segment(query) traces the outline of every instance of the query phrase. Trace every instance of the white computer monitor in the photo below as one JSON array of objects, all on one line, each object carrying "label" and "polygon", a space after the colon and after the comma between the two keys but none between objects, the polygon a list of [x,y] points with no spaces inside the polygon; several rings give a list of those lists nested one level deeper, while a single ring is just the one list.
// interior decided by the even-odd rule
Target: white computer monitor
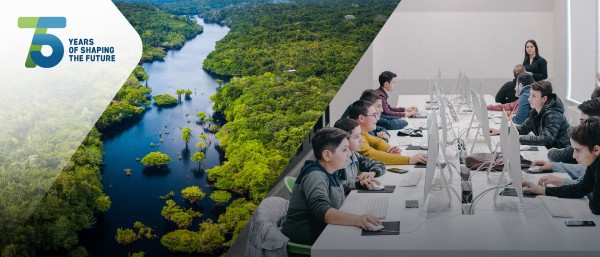
[{"label": "white computer monitor", "polygon": [[444,187],[446,194],[442,193],[435,203],[431,201],[427,202],[428,197],[432,191],[436,170],[440,166],[438,165],[439,145],[439,130],[437,122],[437,112],[434,110],[428,118],[428,125],[430,125],[428,129],[428,144],[427,161],[425,174],[423,203],[427,211],[435,211],[446,210],[450,208],[450,201],[451,197],[446,178],[442,172],[439,173],[441,177],[440,179],[441,185],[437,185]]},{"label": "white computer monitor", "polygon": [[469,127],[467,133],[467,139],[469,135],[472,128],[473,120],[476,119],[480,122],[476,130],[475,135],[472,146],[470,152],[472,153],[478,137],[480,129],[483,135],[484,142],[488,148],[490,154],[493,152],[491,141],[491,137],[489,128],[489,122],[487,109],[485,101],[482,96],[480,96],[474,91],[476,90],[471,89],[471,96],[473,100],[473,113]]},{"label": "white computer monitor", "polygon": [[[507,174],[509,176],[512,182],[512,186],[515,190],[519,201],[522,204],[523,200],[522,175],[520,157],[520,149],[519,134],[514,124],[510,124],[510,130],[507,121],[501,122],[500,134],[501,138],[500,142],[501,146],[501,152],[504,163],[504,167],[498,181],[494,196],[494,203],[497,209],[502,209],[506,210],[509,209],[518,210],[518,206],[510,203],[498,203],[498,196],[502,189],[507,185],[507,181],[503,179]],[[502,118],[506,121],[506,115],[504,114]]]},{"label": "white computer monitor", "polygon": [[523,201],[522,174],[520,156],[520,136],[516,127],[512,122],[510,126],[509,137],[509,148],[508,155],[509,169],[509,173],[511,178],[512,184],[515,189],[521,203]]},{"label": "white computer monitor", "polygon": [[478,105],[479,110],[474,110],[480,112],[480,117],[481,119],[480,124],[484,139],[485,142],[489,149],[490,153],[493,153],[491,139],[489,121],[489,116],[487,108],[487,105],[482,94],[479,94],[479,107]]}]

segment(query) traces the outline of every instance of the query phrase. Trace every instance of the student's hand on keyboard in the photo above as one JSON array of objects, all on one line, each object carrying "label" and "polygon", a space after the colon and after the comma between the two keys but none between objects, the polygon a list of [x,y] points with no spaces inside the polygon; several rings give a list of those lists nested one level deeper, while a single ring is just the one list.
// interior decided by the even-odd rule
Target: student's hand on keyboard
[{"label": "student's hand on keyboard", "polygon": [[409,164],[414,165],[420,163],[424,164],[427,163],[427,155],[424,153],[418,153],[418,154],[411,156],[410,155]]},{"label": "student's hand on keyboard", "polygon": [[405,117],[412,117],[416,115],[418,115],[418,111],[416,110],[410,110],[406,109],[405,112],[406,110],[405,115]]},{"label": "student's hand on keyboard", "polygon": [[542,160],[537,160],[532,162],[531,166],[540,166],[540,170],[549,170],[553,167],[552,166],[551,162]]},{"label": "student's hand on keyboard", "polygon": [[409,107],[408,107],[404,110],[407,112],[412,112],[410,111],[418,112],[418,108],[413,106]]},{"label": "student's hand on keyboard", "polygon": [[538,185],[543,186],[545,186],[549,184],[554,185],[558,187],[563,186],[565,181],[565,178],[561,178],[553,175],[547,175],[539,179]]},{"label": "student's hand on keyboard", "polygon": [[373,184],[376,184],[381,185],[381,182],[374,178],[365,178],[367,179],[360,180],[360,184],[363,188],[367,188],[369,190],[373,190]]},{"label": "student's hand on keyboard", "polygon": [[370,213],[366,213],[368,214],[361,215],[357,215],[356,218],[355,222],[355,226],[359,227],[365,230],[370,230],[369,224],[379,225],[381,224],[380,220]]},{"label": "student's hand on keyboard", "polygon": [[539,186],[534,183],[528,181],[524,181],[523,183],[522,181],[523,191],[526,192],[530,192],[539,195],[545,195],[545,187]]},{"label": "student's hand on keyboard", "polygon": [[387,153],[395,154],[399,154],[401,151],[401,149],[399,147],[395,146],[391,146],[386,149]]},{"label": "student's hand on keyboard", "polygon": [[369,178],[374,178],[376,174],[376,173],[371,171],[369,172],[362,172],[356,177],[357,181],[359,181]]}]

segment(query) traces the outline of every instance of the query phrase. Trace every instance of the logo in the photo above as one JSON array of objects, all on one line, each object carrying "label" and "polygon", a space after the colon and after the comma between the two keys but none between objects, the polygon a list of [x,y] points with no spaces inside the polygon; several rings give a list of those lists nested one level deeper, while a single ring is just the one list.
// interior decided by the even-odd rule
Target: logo
[{"label": "logo", "polygon": [[[31,45],[30,46],[25,64],[25,67],[30,68],[34,68],[38,66],[45,68],[50,68],[55,66],[61,61],[64,54],[64,47],[59,38],[54,35],[46,33],[49,28],[66,28],[66,17],[18,17],[18,28],[31,28],[35,29]],[[52,54],[45,56],[41,53],[42,47],[45,45],[49,46],[52,50]]]}]

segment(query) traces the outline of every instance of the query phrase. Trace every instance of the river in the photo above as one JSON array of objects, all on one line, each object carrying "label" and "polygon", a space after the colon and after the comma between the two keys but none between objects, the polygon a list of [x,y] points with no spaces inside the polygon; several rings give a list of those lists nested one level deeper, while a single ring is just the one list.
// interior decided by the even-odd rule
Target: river
[{"label": "river", "polygon": [[[195,114],[201,111],[212,113],[212,105],[208,98],[215,93],[218,86],[216,78],[202,69],[202,62],[215,47],[215,43],[228,33],[229,27],[213,24],[205,24],[201,18],[195,18],[204,28],[203,33],[188,41],[181,49],[168,51],[163,61],[157,61],[143,65],[149,75],[148,85],[152,87],[152,95],[168,93],[176,97],[175,89],[193,89],[191,99],[184,99],[174,108],[159,108],[155,105],[144,113],[140,119],[124,123],[103,132],[104,152],[103,184],[105,192],[112,202],[111,207],[105,214],[99,217],[93,229],[82,232],[80,238],[81,242],[92,256],[127,257],[129,253],[143,251],[149,256],[190,256],[186,254],[174,254],[160,244],[160,236],[176,229],[176,225],[160,215],[166,200],[158,198],[172,191],[176,194],[174,199],[178,205],[200,211],[204,216],[195,219],[193,225],[187,229],[198,231],[198,224],[209,217],[216,221],[218,215],[226,211],[224,206],[219,207],[208,197],[213,190],[207,186],[207,175],[203,170],[222,164],[223,154],[215,149],[216,141],[213,133],[208,133],[197,123],[198,119]],[[133,228],[134,221],[140,221],[153,229],[158,238],[152,239],[141,239],[130,245],[118,245],[115,239],[117,228]],[[147,170],[136,158],[142,158],[154,150],[170,155],[171,161],[165,170]],[[194,145],[200,140],[198,136],[203,131],[212,141],[206,152],[206,158],[202,163],[202,169],[198,170],[198,164],[189,159],[197,150]],[[182,189],[194,185],[198,186],[207,194],[201,203],[193,206],[183,200],[180,193]],[[192,128],[192,140],[188,142],[189,152],[181,136],[181,130],[184,126]],[[125,175],[124,169],[131,169],[131,176]],[[158,146],[151,147],[151,142]]]}]

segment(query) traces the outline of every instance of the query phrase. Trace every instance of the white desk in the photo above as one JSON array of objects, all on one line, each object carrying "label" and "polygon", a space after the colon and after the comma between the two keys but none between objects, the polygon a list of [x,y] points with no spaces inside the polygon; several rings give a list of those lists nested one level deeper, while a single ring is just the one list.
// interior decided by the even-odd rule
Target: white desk
[{"label": "white desk", "polygon": [[[328,225],[319,238],[312,247],[311,255],[315,257],[390,256],[511,256],[596,256],[600,256],[600,244],[596,243],[600,236],[600,227],[565,227],[564,220],[593,220],[600,226],[600,217],[592,214],[589,208],[587,199],[560,199],[574,214],[574,218],[554,218],[545,210],[538,198],[525,198],[520,206],[522,211],[500,211],[495,208],[493,201],[494,191],[484,194],[474,207],[474,215],[462,214],[462,205],[453,192],[451,200],[452,206],[449,211],[435,212],[425,212],[423,204],[423,177],[417,187],[399,187],[391,194],[351,192],[340,209],[351,213],[362,214],[366,212],[366,205],[370,197],[390,196],[387,218],[382,221],[400,221],[400,235],[361,236],[361,228],[349,226]],[[474,196],[494,186],[487,183],[486,172],[472,172],[471,178]],[[417,106],[420,110],[424,110],[424,100],[429,96],[401,96],[399,103],[404,106]],[[378,179],[387,185],[397,185],[404,175],[388,172]],[[404,201],[418,199],[421,206],[417,209],[408,209],[404,207]],[[546,149],[541,145],[538,152],[528,153],[545,160]],[[463,114],[459,113],[461,126],[465,127],[464,122],[468,124],[471,114]],[[459,177],[455,173],[450,187],[460,190]],[[498,198],[501,203],[516,202],[518,198],[506,196]],[[411,165],[389,165],[411,170],[416,169]],[[391,144],[394,145],[396,135],[392,132]],[[523,178],[530,176],[540,177],[547,174],[527,175]],[[553,173],[554,175],[567,177],[567,174]],[[490,121],[490,127],[498,127],[494,123]],[[425,136],[416,140],[427,140]],[[477,146],[480,151],[487,148]]]}]

